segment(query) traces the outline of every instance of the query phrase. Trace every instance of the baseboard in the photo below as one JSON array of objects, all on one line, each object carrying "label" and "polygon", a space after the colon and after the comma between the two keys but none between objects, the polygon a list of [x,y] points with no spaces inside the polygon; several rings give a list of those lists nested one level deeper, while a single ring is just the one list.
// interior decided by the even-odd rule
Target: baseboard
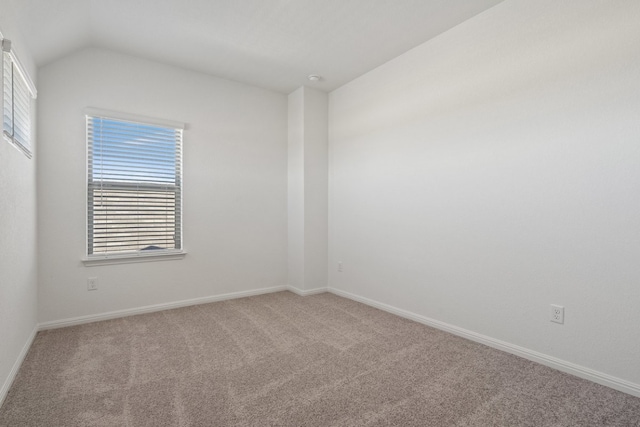
[{"label": "baseboard", "polygon": [[286,289],[300,296],[307,296],[322,293],[328,292],[328,288],[324,287],[325,288],[318,288],[307,290],[303,290],[293,286],[287,284]]},{"label": "baseboard", "polygon": [[264,288],[210,296],[159,304],[145,306],[129,309],[113,311],[97,314],[44,322],[39,324],[39,330],[45,330],[71,326],[124,317],[176,308],[202,304],[232,299],[247,297],[288,290],[288,286],[276,286],[278,287]]},{"label": "baseboard", "polygon": [[524,358],[561,371],[617,390],[640,398],[640,385],[588,368],[541,353],[519,346],[439,321],[360,296],[334,288],[327,288],[329,292],[397,315],[453,334]]},{"label": "baseboard", "polygon": [[38,325],[36,325],[25,343],[14,364],[9,374],[4,383],[0,389],[0,407],[1,407],[16,376],[31,346],[33,342],[38,331]]}]

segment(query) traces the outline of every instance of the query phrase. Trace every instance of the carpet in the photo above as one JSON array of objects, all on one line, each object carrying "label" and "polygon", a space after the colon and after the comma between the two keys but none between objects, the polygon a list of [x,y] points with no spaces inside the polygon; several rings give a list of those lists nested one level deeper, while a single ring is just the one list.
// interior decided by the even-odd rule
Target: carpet
[{"label": "carpet", "polygon": [[640,399],[329,293],[302,297],[286,291],[165,311],[39,332],[0,411],[0,426],[404,426],[640,426]]}]

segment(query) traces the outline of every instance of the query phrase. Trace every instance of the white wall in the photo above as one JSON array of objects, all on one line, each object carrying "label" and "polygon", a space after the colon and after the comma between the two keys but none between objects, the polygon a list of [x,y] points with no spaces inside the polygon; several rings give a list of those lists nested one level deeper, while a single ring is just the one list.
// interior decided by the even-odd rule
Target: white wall
[{"label": "white wall", "polygon": [[[29,343],[37,321],[36,207],[36,164],[39,156],[34,125],[32,131],[32,142],[34,157],[30,159],[0,136],[0,405],[7,390],[22,352]],[[10,39],[21,61],[34,81],[37,77],[34,64],[22,41],[18,29],[12,26],[11,10],[3,9],[0,19],[0,30],[5,38]],[[34,114],[33,123],[35,123],[35,108],[31,108]]]},{"label": "white wall", "polygon": [[[330,283],[332,287],[539,352],[640,385],[640,48],[640,2],[633,0],[609,2],[594,0],[551,1],[508,0],[329,94],[330,152]],[[549,323],[549,304],[566,305],[566,324]],[[336,261],[344,261],[344,273],[335,272]]]},{"label": "white wall", "polygon": [[304,217],[305,213],[304,204],[304,88],[300,88],[288,95],[288,230],[288,285],[301,290],[304,289]]},{"label": "white wall", "polygon": [[304,242],[305,264],[305,290],[310,290],[327,287],[328,229],[328,98],[327,94],[318,90],[304,87],[304,128],[305,134],[304,157],[304,172],[305,194],[304,202],[305,220],[305,237]]},{"label": "white wall", "polygon": [[314,290],[327,287],[328,225],[328,97],[326,93],[307,87],[301,87],[288,96],[289,119],[288,198],[288,253],[289,271],[288,284],[300,291]]},{"label": "white wall", "polygon": [[[287,217],[286,165],[287,159],[287,97],[282,94],[98,49],[82,50],[40,69],[39,132],[41,136],[38,179],[39,227],[39,315],[42,322],[208,296],[286,285]],[[87,267],[80,262],[85,252],[86,147],[83,109],[87,106],[188,123],[184,138],[184,246],[188,254],[184,260]],[[86,279],[91,276],[99,277],[99,291],[86,291]]]}]

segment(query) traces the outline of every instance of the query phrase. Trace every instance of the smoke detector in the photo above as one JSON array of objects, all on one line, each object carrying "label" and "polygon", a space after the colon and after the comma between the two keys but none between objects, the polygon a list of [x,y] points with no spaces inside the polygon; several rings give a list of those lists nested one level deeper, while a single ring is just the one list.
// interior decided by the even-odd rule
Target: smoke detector
[{"label": "smoke detector", "polygon": [[312,74],[307,77],[309,81],[313,82],[317,82],[321,80],[321,76],[314,74]]}]

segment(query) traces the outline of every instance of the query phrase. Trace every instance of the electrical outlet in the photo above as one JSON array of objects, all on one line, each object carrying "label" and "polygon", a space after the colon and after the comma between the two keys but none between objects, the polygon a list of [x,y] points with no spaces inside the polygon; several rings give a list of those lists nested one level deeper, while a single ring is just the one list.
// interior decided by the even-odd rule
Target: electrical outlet
[{"label": "electrical outlet", "polygon": [[340,260],[337,265],[337,268],[338,272],[343,272],[343,264]]},{"label": "electrical outlet", "polygon": [[87,279],[87,290],[90,291],[94,290],[98,290],[98,278],[96,277],[91,277]]},{"label": "electrical outlet", "polygon": [[562,306],[552,304],[551,306],[550,313],[550,318],[551,322],[562,324],[564,323],[564,307]]}]

